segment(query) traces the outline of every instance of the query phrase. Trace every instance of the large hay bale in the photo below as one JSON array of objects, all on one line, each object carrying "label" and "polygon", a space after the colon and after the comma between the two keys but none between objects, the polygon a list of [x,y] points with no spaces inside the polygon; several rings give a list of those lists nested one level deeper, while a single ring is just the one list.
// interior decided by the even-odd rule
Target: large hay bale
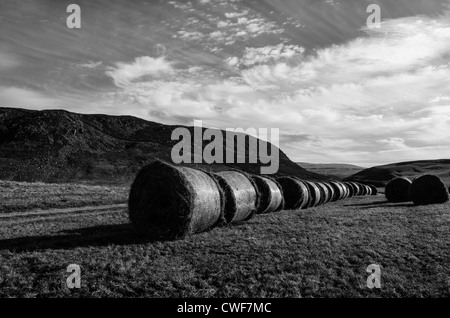
[{"label": "large hay bale", "polygon": [[302,209],[306,209],[309,205],[310,197],[309,191],[307,185],[301,180],[296,178],[290,177],[280,177],[276,179],[281,187],[283,193],[284,201],[284,208],[288,210]]},{"label": "large hay bale", "polygon": [[259,205],[256,212],[258,214],[262,214],[274,212],[279,211],[283,209],[284,203],[283,193],[281,187],[278,182],[270,178],[256,175],[252,175],[250,176],[256,185],[259,191],[260,197]]},{"label": "large hay bale", "polygon": [[330,201],[330,193],[328,190],[328,189],[323,183],[319,182],[315,182],[316,185],[319,189],[321,193],[321,197],[319,203],[319,205],[327,203]]},{"label": "large hay bale", "polygon": [[256,212],[259,205],[260,195],[257,186],[247,174],[243,172],[233,170],[231,171],[224,171],[216,173],[214,175],[225,195],[225,204],[224,217],[227,224],[236,223],[250,219]]},{"label": "large hay bale", "polygon": [[129,219],[138,231],[146,236],[158,239],[172,239],[181,238],[187,235],[208,230],[223,220],[224,195],[214,178],[206,172],[186,167],[176,167],[160,161],[156,161],[140,169],[130,189],[128,204]]},{"label": "large hay bale", "polygon": [[414,204],[417,205],[440,204],[449,201],[449,193],[445,185],[439,177],[434,175],[424,175],[414,179],[410,187],[410,196]]},{"label": "large hay bale", "polygon": [[317,185],[313,182],[309,181],[303,181],[306,185],[309,191],[310,196],[309,200],[308,207],[314,207],[319,205],[320,204],[321,196],[321,192]]},{"label": "large hay bale", "polygon": [[398,177],[388,182],[385,189],[385,195],[387,200],[394,203],[403,202],[407,202],[411,200],[410,195],[410,188],[411,182],[408,178],[404,177]]}]

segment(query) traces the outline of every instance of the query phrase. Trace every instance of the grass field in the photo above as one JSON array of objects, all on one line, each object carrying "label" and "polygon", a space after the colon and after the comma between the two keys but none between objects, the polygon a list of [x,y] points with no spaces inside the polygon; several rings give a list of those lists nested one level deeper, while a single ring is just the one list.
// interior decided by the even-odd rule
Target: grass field
[{"label": "grass field", "polygon": [[105,205],[110,204],[123,203],[127,201],[129,187],[125,186],[118,186],[71,184],[72,183],[64,184],[34,183],[7,181],[0,180],[0,213],[13,212],[40,209],[78,207],[90,205]]},{"label": "grass field", "polygon": [[[129,224],[125,209],[108,213],[70,216],[54,220],[38,222],[0,223],[0,297],[264,297],[450,297],[450,204],[416,207],[409,204],[390,204],[380,195],[375,197],[358,197],[302,211],[285,211],[256,217],[244,223],[229,227],[219,228],[178,241],[153,242],[140,238]],[[81,265],[81,290],[69,290],[66,286],[67,266],[73,263]],[[381,289],[369,289],[366,285],[367,276],[366,269],[369,264],[381,264]]]}]

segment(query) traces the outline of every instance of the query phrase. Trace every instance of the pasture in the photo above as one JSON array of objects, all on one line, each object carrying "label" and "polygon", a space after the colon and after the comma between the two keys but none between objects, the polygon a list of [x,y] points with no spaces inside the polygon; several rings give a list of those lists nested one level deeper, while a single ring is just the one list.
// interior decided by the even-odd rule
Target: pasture
[{"label": "pasture", "polygon": [[[417,207],[409,203],[388,203],[381,193],[377,196],[355,197],[304,210],[278,212],[256,216],[245,222],[217,228],[176,241],[151,241],[138,236],[129,222],[125,207],[97,212],[58,215],[54,218],[29,221],[25,218],[11,217],[0,222],[0,297],[450,297],[450,203]],[[66,280],[69,275],[66,271],[68,264],[81,265],[81,289],[67,289]],[[381,289],[369,289],[366,285],[368,274],[365,269],[371,264],[381,265]]]}]

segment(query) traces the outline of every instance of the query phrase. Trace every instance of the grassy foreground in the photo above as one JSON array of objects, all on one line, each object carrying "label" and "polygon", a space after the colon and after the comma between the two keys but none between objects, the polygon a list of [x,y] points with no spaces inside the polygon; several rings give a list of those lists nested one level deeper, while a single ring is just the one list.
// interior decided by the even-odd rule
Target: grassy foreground
[{"label": "grassy foreground", "polygon": [[[126,212],[70,217],[50,222],[39,222],[0,226],[0,297],[203,297],[450,297],[450,213],[449,204],[421,207],[415,207],[408,204],[392,204],[385,202],[383,196],[350,199],[303,211],[285,211],[256,217],[244,223],[195,235],[184,240],[167,242],[149,242],[137,236],[128,222]],[[69,290],[66,286],[67,266],[73,263],[81,265],[81,290]],[[366,269],[369,264],[381,264],[381,289],[369,289],[366,285],[367,276]]]},{"label": "grassy foreground", "polygon": [[78,207],[92,205],[104,205],[127,202],[129,187],[123,186],[107,186],[74,184],[64,184],[34,183],[7,181],[0,180],[0,213],[2,213],[40,209]]}]

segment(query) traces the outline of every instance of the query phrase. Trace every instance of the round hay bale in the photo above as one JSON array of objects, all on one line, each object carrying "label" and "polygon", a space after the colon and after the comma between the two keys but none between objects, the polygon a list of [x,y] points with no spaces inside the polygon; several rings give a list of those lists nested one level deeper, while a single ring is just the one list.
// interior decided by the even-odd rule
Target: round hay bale
[{"label": "round hay bale", "polygon": [[369,185],[369,186],[371,190],[371,195],[374,196],[378,194],[378,192],[377,188],[373,185]]},{"label": "round hay bale", "polygon": [[307,208],[309,204],[310,196],[308,188],[306,184],[301,180],[296,178],[290,177],[280,177],[276,179],[281,187],[284,199],[284,208],[288,210],[303,209]]},{"label": "round hay bale", "polygon": [[357,186],[354,183],[350,182],[344,182],[344,184],[346,184],[349,190],[349,197],[352,197],[356,195],[358,190]]},{"label": "round hay bale", "polygon": [[366,189],[365,188],[363,184],[359,183],[357,183],[358,189],[359,189],[358,194],[358,196],[364,196],[365,194]]},{"label": "round hay bale", "polygon": [[364,192],[366,196],[369,195],[371,195],[371,188],[367,185],[363,184],[365,191],[366,192]]},{"label": "round hay bale", "polygon": [[315,182],[315,183],[319,189],[321,193],[321,198],[319,202],[319,205],[327,203],[330,201],[330,193],[328,190],[328,189],[323,183],[319,182]]},{"label": "round hay bale", "polygon": [[411,182],[408,178],[404,177],[398,177],[388,182],[385,189],[385,195],[387,200],[394,203],[403,202],[407,202],[411,200],[410,195],[410,190]]},{"label": "round hay bale", "polygon": [[309,191],[310,196],[309,200],[308,207],[314,207],[319,205],[320,204],[321,196],[321,192],[317,185],[313,182],[309,181],[303,181],[306,185]]},{"label": "round hay bale", "polygon": [[266,177],[255,175],[250,176],[256,185],[260,194],[260,201],[256,213],[261,214],[269,213],[279,211],[283,209],[284,203],[283,193],[281,187],[278,182],[272,179]]},{"label": "round hay bale", "polygon": [[335,191],[333,187],[327,182],[323,182],[323,185],[327,187],[329,194],[329,201],[327,202],[333,202],[333,200],[335,196]]},{"label": "round hay bale", "polygon": [[345,191],[341,184],[339,182],[335,181],[330,181],[329,183],[333,188],[334,192],[334,196],[332,200],[334,202],[343,199],[345,194],[344,191]]},{"label": "round hay bale", "polygon": [[449,201],[449,192],[445,185],[439,177],[435,175],[424,175],[414,179],[410,187],[410,196],[414,204],[417,205],[440,204]]},{"label": "round hay bale", "polygon": [[364,184],[360,183],[358,183],[358,184],[360,191],[360,196],[365,196],[367,191],[367,190]]},{"label": "round hay bale", "polygon": [[350,190],[348,186],[349,185],[344,184],[346,183],[341,182],[340,183],[344,189],[344,199],[348,198],[350,195]]},{"label": "round hay bale", "polygon": [[224,195],[214,178],[204,171],[183,167],[176,167],[162,161],[156,161],[140,169],[131,187],[128,202],[128,212],[130,221],[139,232],[146,236],[158,239],[173,239],[185,237],[186,235],[201,232],[211,228],[223,220]]},{"label": "round hay bale", "polygon": [[350,182],[352,185],[354,189],[354,196],[360,196],[361,189],[360,188],[359,184],[356,182]]},{"label": "round hay bale", "polygon": [[243,172],[232,170],[234,171],[224,171],[216,173],[214,175],[225,195],[225,205],[224,216],[226,224],[230,224],[248,220],[255,214],[259,204],[260,195],[256,184]]}]

